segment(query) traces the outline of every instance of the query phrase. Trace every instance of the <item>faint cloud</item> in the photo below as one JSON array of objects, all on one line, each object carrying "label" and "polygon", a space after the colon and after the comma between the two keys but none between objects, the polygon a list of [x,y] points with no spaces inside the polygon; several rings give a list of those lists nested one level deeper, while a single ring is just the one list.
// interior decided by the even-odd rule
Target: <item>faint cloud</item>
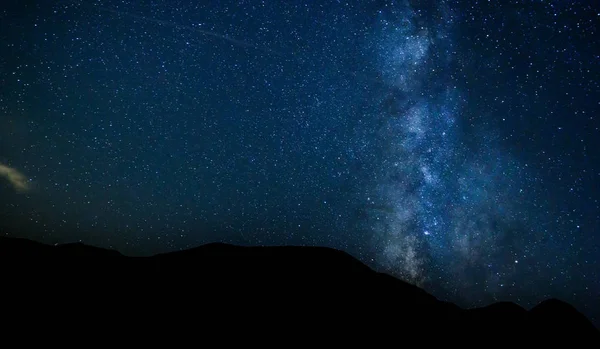
[{"label": "faint cloud", "polygon": [[16,190],[20,192],[29,190],[30,188],[28,181],[24,174],[13,168],[0,163],[0,177],[6,178],[13,187]]}]

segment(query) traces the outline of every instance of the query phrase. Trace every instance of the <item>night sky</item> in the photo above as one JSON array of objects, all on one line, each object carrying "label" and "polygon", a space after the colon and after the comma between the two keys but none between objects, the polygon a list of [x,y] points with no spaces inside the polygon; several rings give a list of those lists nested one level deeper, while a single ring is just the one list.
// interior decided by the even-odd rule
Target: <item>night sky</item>
[{"label": "night sky", "polygon": [[290,1],[92,0],[36,1],[1,1],[0,19],[0,233],[51,243],[79,242],[116,249],[128,255],[148,255],[218,241],[247,245],[319,245],[345,250],[371,266],[417,284],[438,297],[468,307],[486,305],[495,301],[514,301],[527,308],[551,296],[570,302],[590,317],[600,322],[600,34],[600,5],[594,1]]}]

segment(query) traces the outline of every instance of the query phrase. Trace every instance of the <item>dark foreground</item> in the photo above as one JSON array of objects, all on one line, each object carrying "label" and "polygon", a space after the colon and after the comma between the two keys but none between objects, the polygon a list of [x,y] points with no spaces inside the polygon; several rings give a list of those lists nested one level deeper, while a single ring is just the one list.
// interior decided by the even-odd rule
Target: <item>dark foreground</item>
[{"label": "dark foreground", "polygon": [[404,346],[454,343],[471,346],[542,344],[566,344],[581,347],[600,347],[600,332],[576,309],[558,300],[548,300],[528,311],[512,303],[497,303],[483,308],[466,310],[449,303],[439,301],[421,289],[387,275],[375,272],[346,253],[326,248],[300,247],[243,247],[221,244],[211,244],[188,250],[149,257],[126,257],[117,252],[78,244],[51,246],[23,239],[0,238],[0,258],[3,335],[19,334],[24,341],[73,340],[86,347],[104,341],[125,345],[127,340],[139,344],[167,339],[169,347],[179,341],[186,344],[215,346],[235,342],[244,343],[269,342],[285,348],[308,340],[318,346],[330,343]]}]

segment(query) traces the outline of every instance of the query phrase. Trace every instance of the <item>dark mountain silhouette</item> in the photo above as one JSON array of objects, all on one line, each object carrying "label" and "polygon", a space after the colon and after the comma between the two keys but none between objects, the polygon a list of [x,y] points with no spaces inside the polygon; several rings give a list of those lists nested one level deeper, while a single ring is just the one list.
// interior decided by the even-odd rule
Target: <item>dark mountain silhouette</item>
[{"label": "dark mountain silhouette", "polygon": [[246,247],[217,243],[178,252],[165,253],[149,257],[127,257],[115,251],[80,244],[48,245],[24,239],[0,238],[0,263],[2,295],[2,317],[14,324],[22,324],[28,332],[58,331],[105,338],[137,333],[147,338],[168,332],[195,338],[196,343],[219,332],[228,340],[280,339],[283,346],[301,340],[334,340],[338,343],[368,339],[370,344],[404,343],[511,344],[569,343],[592,347],[600,343],[600,332],[573,307],[558,300],[548,300],[528,311],[513,303],[498,303],[478,309],[463,309],[453,304],[440,301],[420,288],[385,274],[376,272],[348,254],[334,249],[313,247]]}]

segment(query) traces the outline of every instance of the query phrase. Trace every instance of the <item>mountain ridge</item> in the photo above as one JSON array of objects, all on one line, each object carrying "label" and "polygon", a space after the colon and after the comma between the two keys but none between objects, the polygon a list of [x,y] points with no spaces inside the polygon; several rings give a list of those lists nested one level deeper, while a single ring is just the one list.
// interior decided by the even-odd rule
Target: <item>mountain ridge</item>
[{"label": "mountain ridge", "polygon": [[324,247],[280,246],[243,246],[221,243],[206,244],[187,250],[162,253],[147,257],[130,257],[113,250],[80,244],[46,245],[32,240],[0,237],[0,258],[3,283],[14,297],[21,299],[32,289],[43,289],[44,296],[39,299],[29,297],[29,305],[38,310],[46,307],[43,299],[61,300],[62,312],[74,311],[81,303],[98,312],[128,308],[144,313],[149,311],[164,319],[178,316],[174,308],[200,311],[218,318],[225,313],[242,318],[248,314],[270,314],[270,326],[279,326],[281,322],[294,323],[293,327],[301,326],[300,318],[307,315],[313,319],[309,329],[321,322],[343,324],[367,334],[386,328],[402,329],[407,333],[421,333],[429,331],[450,335],[475,333],[479,336],[499,336],[505,341],[553,342],[557,340],[570,342],[600,341],[600,333],[583,314],[569,304],[556,299],[547,300],[528,310],[509,302],[499,302],[481,308],[463,309],[451,303],[441,301],[421,288],[384,273],[376,272],[346,252]]}]

